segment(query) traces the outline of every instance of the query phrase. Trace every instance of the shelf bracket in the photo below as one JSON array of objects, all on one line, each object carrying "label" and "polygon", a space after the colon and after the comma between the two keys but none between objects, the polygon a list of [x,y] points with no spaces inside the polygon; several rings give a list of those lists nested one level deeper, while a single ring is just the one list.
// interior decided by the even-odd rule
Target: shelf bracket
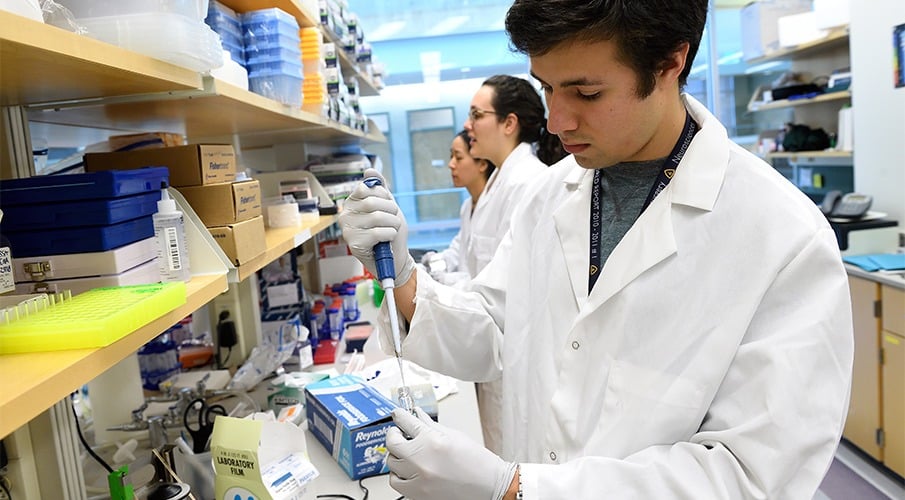
[{"label": "shelf bracket", "polygon": [[31,104],[26,107],[29,112],[52,111],[71,108],[115,104],[131,104],[145,102],[156,102],[168,100],[183,100],[216,96],[213,78],[203,78],[203,87],[199,89],[173,90],[169,91],[94,98],[53,101]]}]

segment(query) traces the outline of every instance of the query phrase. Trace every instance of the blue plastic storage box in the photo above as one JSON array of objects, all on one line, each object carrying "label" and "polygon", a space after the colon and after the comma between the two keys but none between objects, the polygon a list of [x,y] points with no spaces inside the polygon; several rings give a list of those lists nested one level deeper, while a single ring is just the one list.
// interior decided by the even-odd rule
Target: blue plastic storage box
[{"label": "blue plastic storage box", "polygon": [[43,203],[39,205],[9,205],[3,207],[4,215],[0,227],[4,231],[21,231],[70,227],[108,225],[153,215],[157,210],[157,202],[160,198],[160,189],[139,194],[117,198],[70,201],[55,203]]},{"label": "blue plastic storage box", "polygon": [[116,224],[103,226],[88,226],[51,230],[23,231],[3,231],[9,241],[13,256],[18,258],[51,255],[106,251],[144,239],[152,237],[154,233],[152,217],[148,216]]},{"label": "blue plastic storage box", "polygon": [[302,89],[303,79],[301,75],[301,66],[292,66],[284,65],[279,68],[249,69],[249,86],[251,91],[258,94],[288,105],[300,107],[302,102]]},{"label": "blue plastic storage box", "polygon": [[77,174],[42,176],[0,181],[0,207],[5,208],[10,205],[31,204],[78,200],[114,198],[147,192],[161,189],[162,183],[168,183],[169,176],[167,167],[147,167],[133,170],[114,170]]},{"label": "blue plastic storage box", "polygon": [[301,50],[297,47],[293,49],[282,47],[277,47],[266,49],[259,49],[247,52],[245,62],[249,65],[266,64],[278,62],[289,62],[296,65],[301,64],[301,59],[302,55]]}]

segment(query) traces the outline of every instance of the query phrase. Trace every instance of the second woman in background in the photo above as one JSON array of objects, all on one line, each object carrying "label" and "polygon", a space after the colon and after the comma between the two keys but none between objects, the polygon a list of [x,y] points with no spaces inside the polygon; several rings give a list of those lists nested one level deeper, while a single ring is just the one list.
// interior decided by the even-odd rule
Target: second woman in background
[{"label": "second woman in background", "polygon": [[448,165],[454,187],[465,187],[470,196],[464,201],[460,209],[460,229],[446,250],[438,252],[428,252],[422,259],[422,264],[426,265],[432,277],[445,284],[454,285],[468,281],[477,274],[477,265],[472,247],[472,219],[481,216],[476,211],[476,206],[483,192],[489,178],[495,170],[495,165],[490,161],[473,157],[469,151],[470,139],[466,130],[462,130],[454,138],[450,147],[450,158]]},{"label": "second woman in background", "polygon": [[[563,158],[563,151],[558,137],[547,132],[544,105],[537,91],[527,80],[507,75],[496,75],[486,79],[473,97],[465,127],[471,140],[470,149],[471,156],[487,159],[497,166],[475,208],[476,213],[471,222],[471,245],[475,262],[469,270],[474,277],[488,264],[509,228],[513,209],[529,184],[548,166]],[[501,381],[477,383],[477,394],[485,447],[497,454],[501,453],[501,410],[502,400]]]}]

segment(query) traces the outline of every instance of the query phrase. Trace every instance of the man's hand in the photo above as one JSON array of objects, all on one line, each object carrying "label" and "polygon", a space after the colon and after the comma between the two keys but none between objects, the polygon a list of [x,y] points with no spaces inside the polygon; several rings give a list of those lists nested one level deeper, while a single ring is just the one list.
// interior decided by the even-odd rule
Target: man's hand
[{"label": "man's hand", "polygon": [[390,428],[386,435],[386,443],[389,454],[387,464],[391,472],[389,482],[393,488],[412,500],[500,500],[509,487],[516,469],[515,464],[507,463],[488,450],[474,442],[467,436],[433,422],[428,415],[418,408],[418,418],[401,409],[394,410],[393,417],[397,427]]},{"label": "man's hand", "polygon": [[395,283],[398,288],[410,278],[415,267],[414,260],[408,252],[407,243],[407,224],[401,211],[386,186],[383,178],[375,169],[369,169],[364,172],[365,177],[379,177],[382,185],[370,187],[361,182],[345,201],[342,212],[338,217],[343,236],[352,253],[373,275],[378,276],[372,247],[381,242],[390,242],[392,250],[396,275]]}]

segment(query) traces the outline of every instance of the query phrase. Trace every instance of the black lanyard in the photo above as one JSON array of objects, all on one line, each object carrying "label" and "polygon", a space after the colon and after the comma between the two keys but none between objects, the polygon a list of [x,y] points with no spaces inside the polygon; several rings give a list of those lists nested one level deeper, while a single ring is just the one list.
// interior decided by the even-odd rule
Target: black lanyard
[{"label": "black lanyard", "polygon": [[[602,220],[601,201],[602,192],[601,185],[601,169],[596,169],[594,174],[590,208],[590,259],[588,293],[592,290],[599,276],[602,265],[601,260],[601,224]],[[697,125],[686,111],[686,120],[680,137],[669,155],[664,161],[657,178],[650,190],[640,212],[645,210],[662,190],[668,185],[672,178],[693,137],[698,130]]]}]

